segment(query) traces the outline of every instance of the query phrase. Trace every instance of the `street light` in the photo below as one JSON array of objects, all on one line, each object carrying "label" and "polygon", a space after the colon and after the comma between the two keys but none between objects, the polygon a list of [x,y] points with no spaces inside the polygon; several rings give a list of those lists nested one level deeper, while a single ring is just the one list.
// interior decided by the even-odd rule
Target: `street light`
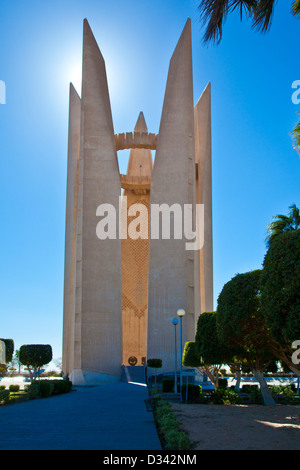
[{"label": "street light", "polygon": [[175,381],[174,388],[176,394],[177,392],[177,348],[176,331],[176,327],[178,323],[178,319],[177,318],[173,318],[172,321],[173,326],[174,324],[175,342]]},{"label": "street light", "polygon": [[[177,312],[177,314],[180,319],[180,391],[182,392],[182,357],[183,353],[182,348],[182,319],[185,314],[185,310],[183,309],[178,309]],[[182,393],[180,395],[180,399],[182,402]]]}]

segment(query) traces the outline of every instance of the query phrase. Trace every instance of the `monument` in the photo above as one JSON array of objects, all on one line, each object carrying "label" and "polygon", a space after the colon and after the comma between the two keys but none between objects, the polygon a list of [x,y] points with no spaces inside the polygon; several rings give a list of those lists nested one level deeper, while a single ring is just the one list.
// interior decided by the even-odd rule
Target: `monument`
[{"label": "monument", "polygon": [[[186,312],[182,323],[182,343],[194,339],[198,316],[203,312],[213,310],[211,146],[211,118],[210,83],[194,107],[191,40],[191,23],[188,18],[170,62],[159,131],[158,135],[149,133],[143,113],[139,114],[134,131],[121,134],[114,133],[106,73],[104,60],[88,23],[84,19],[83,38],[82,88],[80,98],[71,83],[70,88],[65,249],[64,309],[63,330],[63,371],[74,384],[94,384],[119,380],[122,365],[143,365],[148,358],[161,358],[164,372],[174,371],[174,328],[171,322],[179,308]],[[130,148],[129,162],[126,175],[120,174],[117,151]],[[169,224],[169,236],[165,236],[163,225],[153,223],[155,213],[162,221],[166,213]],[[189,247],[187,243],[196,231],[203,234],[202,242]],[[181,237],[178,228],[190,218],[193,224]],[[202,208],[202,217],[197,218],[198,207]],[[153,164],[152,153],[156,150]]]}]

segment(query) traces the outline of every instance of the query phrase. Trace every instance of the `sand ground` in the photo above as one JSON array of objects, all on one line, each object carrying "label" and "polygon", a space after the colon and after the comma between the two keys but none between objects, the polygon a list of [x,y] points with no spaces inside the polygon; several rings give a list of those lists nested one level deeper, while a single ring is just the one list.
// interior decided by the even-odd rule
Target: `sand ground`
[{"label": "sand ground", "polygon": [[181,429],[187,432],[190,439],[195,445],[194,449],[201,450],[300,450],[300,406],[284,405],[269,406],[251,405],[190,405],[173,403],[172,406],[180,423]]}]

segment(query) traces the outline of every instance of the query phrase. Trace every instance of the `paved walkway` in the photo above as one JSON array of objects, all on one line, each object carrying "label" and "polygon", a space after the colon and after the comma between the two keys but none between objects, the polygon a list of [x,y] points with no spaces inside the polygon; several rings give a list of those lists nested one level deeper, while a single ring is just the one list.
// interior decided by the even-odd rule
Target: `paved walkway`
[{"label": "paved walkway", "polygon": [[161,446],[157,435],[152,412],[147,412],[144,401],[148,396],[146,387],[136,384],[120,382],[116,384],[107,384],[90,388],[76,387],[71,393],[0,407],[0,422],[1,430],[0,449],[11,450],[132,450],[160,450]]}]

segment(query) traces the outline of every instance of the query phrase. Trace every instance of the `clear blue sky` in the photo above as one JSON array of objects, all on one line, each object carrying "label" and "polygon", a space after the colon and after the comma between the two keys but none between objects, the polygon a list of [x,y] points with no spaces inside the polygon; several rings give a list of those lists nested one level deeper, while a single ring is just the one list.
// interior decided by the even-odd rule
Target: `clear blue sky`
[{"label": "clear blue sky", "polygon": [[[6,82],[6,105],[0,105],[1,207],[0,337],[14,339],[16,348],[29,343],[51,343],[55,359],[61,357],[63,302],[64,247],[69,82],[73,81],[80,93],[80,68],[82,49],[82,21],[87,18],[106,61],[115,133],[131,131],[142,109],[150,132],[158,132],[169,61],[187,18],[192,19],[194,101],[197,101],[208,81],[212,84],[214,294],[216,308],[217,298],[224,284],[237,273],[261,267],[265,251],[266,230],[273,216],[280,213],[286,214],[290,204],[300,205],[300,160],[293,146],[289,133],[297,121],[297,107],[291,100],[293,80],[300,80],[299,50],[300,22],[290,14],[290,0],[279,0],[270,32],[265,36],[251,30],[250,22],[240,23],[238,15],[229,16],[225,26],[223,38],[219,46],[201,44],[203,31],[199,22],[196,1],[146,0],[110,1],[93,0],[14,1],[0,3],[0,79]],[[125,154],[120,153],[120,166],[123,173],[127,163]]]}]

